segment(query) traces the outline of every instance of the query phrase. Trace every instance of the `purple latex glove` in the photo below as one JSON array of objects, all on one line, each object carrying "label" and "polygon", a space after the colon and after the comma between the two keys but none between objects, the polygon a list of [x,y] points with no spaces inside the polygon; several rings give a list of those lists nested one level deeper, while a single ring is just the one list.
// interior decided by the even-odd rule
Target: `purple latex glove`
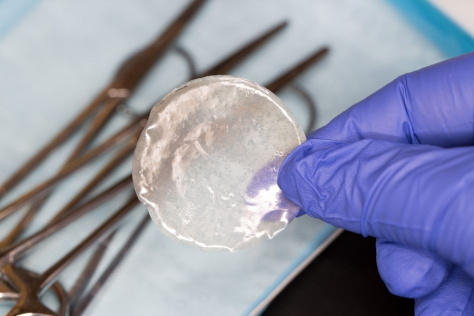
[{"label": "purple latex glove", "polygon": [[278,183],[285,195],[300,206],[307,214],[348,230],[377,238],[377,262],[380,274],[390,291],[395,294],[416,299],[415,310],[417,315],[474,315],[474,146],[474,88],[474,52],[400,77],[366,99],[353,106],[322,128],[310,134],[307,141],[291,153],[280,168]]}]

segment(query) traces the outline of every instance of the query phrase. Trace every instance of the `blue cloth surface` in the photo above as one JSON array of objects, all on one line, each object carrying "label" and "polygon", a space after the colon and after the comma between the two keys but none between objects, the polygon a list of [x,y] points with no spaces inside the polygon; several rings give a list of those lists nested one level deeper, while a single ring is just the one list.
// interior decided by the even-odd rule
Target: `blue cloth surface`
[{"label": "blue cloth surface", "polygon": [[[328,57],[297,80],[315,99],[318,105],[318,126],[322,126],[339,113],[399,75],[444,59],[444,55],[385,2],[346,0],[340,2],[303,0],[219,1],[208,2],[177,42],[194,56],[200,69],[206,68],[264,30],[284,19],[290,20],[290,26],[232,73],[263,84],[320,46],[327,45],[332,49]],[[5,5],[5,0],[0,5],[3,11],[11,9],[17,17],[0,27],[0,79],[0,145],[5,154],[0,156],[0,181],[4,179],[48,140],[106,84],[120,62],[132,52],[144,45],[166,26],[187,2],[158,0],[72,1],[37,1],[20,9]],[[195,314],[218,315],[237,315],[249,313],[305,259],[335,231],[333,227],[318,220],[303,217],[296,220],[275,239],[235,254],[206,252],[173,242],[164,236],[154,226],[150,227],[89,310],[91,315],[184,315]],[[137,111],[146,108],[168,91],[186,80],[186,66],[180,57],[170,51],[149,76],[129,103]],[[61,255],[59,249],[72,246],[87,234],[82,225],[97,226],[101,219],[119,206],[122,200],[116,199],[79,223],[66,230],[25,262],[28,267],[40,271]],[[43,224],[94,171],[99,169],[104,160],[87,168],[72,180],[65,181],[35,220],[36,225]],[[53,156],[18,189],[17,193],[55,171],[73,146],[71,142]],[[288,90],[279,94],[304,126],[307,122],[306,113],[299,100]],[[69,287],[84,259],[67,271],[64,282]],[[123,117],[112,121],[110,131],[124,122]],[[130,164],[126,163],[116,177],[130,170]],[[125,228],[129,230],[136,219],[131,219]],[[119,247],[114,243],[112,251]]]}]

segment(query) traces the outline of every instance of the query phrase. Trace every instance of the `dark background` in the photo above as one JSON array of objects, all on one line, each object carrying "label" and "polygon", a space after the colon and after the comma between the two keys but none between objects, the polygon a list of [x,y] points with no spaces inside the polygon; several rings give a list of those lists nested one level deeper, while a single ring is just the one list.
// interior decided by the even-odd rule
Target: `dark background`
[{"label": "dark background", "polygon": [[340,236],[279,294],[262,315],[266,316],[273,315],[356,315],[413,315],[414,305],[413,300],[401,298],[390,294],[378,274],[375,256],[375,238],[366,238],[350,232],[343,232]]}]

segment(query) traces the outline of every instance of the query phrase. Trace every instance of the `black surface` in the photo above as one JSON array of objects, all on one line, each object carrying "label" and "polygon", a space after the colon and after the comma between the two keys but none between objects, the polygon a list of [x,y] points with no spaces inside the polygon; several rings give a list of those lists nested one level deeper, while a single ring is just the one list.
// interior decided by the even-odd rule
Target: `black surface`
[{"label": "black surface", "polygon": [[375,315],[413,315],[414,304],[412,300],[401,298],[390,294],[378,274],[375,257],[375,238],[365,238],[356,234],[344,232],[276,297],[263,314],[264,316],[275,315],[362,315],[366,316]]}]

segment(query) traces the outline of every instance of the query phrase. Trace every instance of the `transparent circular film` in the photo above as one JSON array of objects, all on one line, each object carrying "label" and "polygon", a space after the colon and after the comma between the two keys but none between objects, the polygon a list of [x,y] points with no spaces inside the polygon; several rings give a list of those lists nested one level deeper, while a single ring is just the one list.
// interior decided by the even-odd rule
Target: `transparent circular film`
[{"label": "transparent circular film", "polygon": [[191,81],[174,90],[161,100],[152,110],[149,119],[136,147],[133,165],[133,176],[135,189],[140,200],[146,205],[153,220],[164,232],[176,239],[210,249],[226,249],[231,251],[248,246],[261,239],[271,238],[286,227],[299,211],[298,207],[284,197],[277,184],[278,169],[286,155],[305,140],[304,134],[292,115],[277,96],[266,89],[248,80],[230,76],[212,76]]}]

